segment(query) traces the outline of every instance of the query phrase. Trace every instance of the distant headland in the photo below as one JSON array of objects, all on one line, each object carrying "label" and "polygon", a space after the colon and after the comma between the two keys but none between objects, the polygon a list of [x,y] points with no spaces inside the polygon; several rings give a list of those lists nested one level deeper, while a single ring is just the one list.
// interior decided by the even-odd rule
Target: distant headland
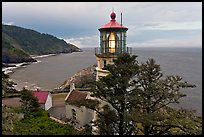
[{"label": "distant headland", "polygon": [[17,63],[30,62],[34,62],[38,61],[32,56],[38,56],[50,54],[68,53],[77,52],[81,52],[82,50],[76,46],[56,37],[49,34],[40,33],[34,30],[24,28],[16,26],[10,25],[3,25],[2,23],[2,63]]}]

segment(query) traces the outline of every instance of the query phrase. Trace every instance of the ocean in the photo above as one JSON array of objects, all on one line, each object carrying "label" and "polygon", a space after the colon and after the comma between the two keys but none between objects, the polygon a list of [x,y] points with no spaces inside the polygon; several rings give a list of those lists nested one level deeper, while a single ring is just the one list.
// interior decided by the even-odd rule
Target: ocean
[{"label": "ocean", "polygon": [[[132,53],[138,56],[137,59],[140,63],[142,62],[146,62],[149,57],[155,59],[156,63],[160,64],[161,70],[165,75],[178,75],[183,77],[183,80],[187,81],[192,84],[196,84],[196,88],[190,89],[185,89],[182,91],[188,95],[181,99],[180,104],[174,106],[176,107],[180,107],[197,110],[197,112],[200,116],[202,113],[202,48],[133,48]],[[9,73],[10,77],[13,81],[17,83],[17,89],[22,89],[23,85],[24,86],[30,89],[34,89],[39,88],[43,90],[51,90],[58,87],[67,79],[82,69],[90,66],[96,64],[96,60],[94,52],[94,48],[84,48],[82,52],[78,52],[67,54],[60,54],[55,56],[51,56],[42,58],[37,58],[38,62],[36,63],[15,69],[14,69],[12,73]]]}]

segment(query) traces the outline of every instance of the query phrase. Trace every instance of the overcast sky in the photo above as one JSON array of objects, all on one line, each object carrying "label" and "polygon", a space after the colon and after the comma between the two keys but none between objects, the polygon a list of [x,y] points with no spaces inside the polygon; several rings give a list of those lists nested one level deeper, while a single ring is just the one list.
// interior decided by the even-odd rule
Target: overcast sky
[{"label": "overcast sky", "polygon": [[59,38],[62,38],[68,42],[76,44],[79,48],[90,47],[97,47],[99,44],[99,33],[98,28],[99,28],[110,21],[110,14],[113,8],[116,14],[116,21],[120,23],[120,13],[123,12],[123,25],[128,27],[127,38],[127,46],[132,47],[202,47],[202,2],[75,2],[6,2],[2,2],[2,23],[7,24],[14,25],[35,30],[42,33],[47,33],[55,36]]}]

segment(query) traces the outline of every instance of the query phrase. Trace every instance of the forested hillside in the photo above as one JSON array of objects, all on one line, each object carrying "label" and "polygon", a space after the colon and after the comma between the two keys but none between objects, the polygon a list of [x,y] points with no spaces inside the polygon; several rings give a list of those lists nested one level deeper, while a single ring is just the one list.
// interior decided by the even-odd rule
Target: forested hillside
[{"label": "forested hillside", "polygon": [[36,31],[29,29],[22,28],[17,26],[7,25],[3,25],[2,23],[2,62],[5,63],[12,63],[27,62],[31,62],[36,61],[29,56],[32,55],[41,55],[46,54],[67,53],[76,52],[80,51],[80,49],[74,45],[65,42],[64,40],[48,34],[40,33]]}]

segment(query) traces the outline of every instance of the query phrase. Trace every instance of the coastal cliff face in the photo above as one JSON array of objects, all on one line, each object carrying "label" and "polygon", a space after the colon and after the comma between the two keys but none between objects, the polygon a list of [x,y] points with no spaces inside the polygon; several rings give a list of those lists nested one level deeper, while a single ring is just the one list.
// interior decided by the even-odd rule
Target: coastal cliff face
[{"label": "coastal cliff face", "polygon": [[56,37],[48,34],[40,33],[36,31],[29,29],[22,28],[17,26],[9,25],[3,25],[2,23],[2,62],[5,63],[16,63],[29,62],[33,62],[37,61],[30,56],[31,55],[41,55],[50,54],[67,53],[83,51],[81,49],[72,44],[68,43],[66,43],[63,39],[59,39]]},{"label": "coastal cliff face", "polygon": [[94,85],[93,84],[96,80],[96,70],[95,72],[96,65],[92,65],[94,66],[91,66],[87,68],[83,69],[79,71],[74,75],[65,81],[64,82],[59,88],[60,89],[69,89],[71,84],[74,83],[77,89],[78,88],[90,88]]},{"label": "coastal cliff face", "polygon": [[3,32],[2,33],[2,63],[13,63],[30,62],[35,62],[36,60],[30,57],[30,55],[21,48],[20,47],[19,43],[14,39]]}]

